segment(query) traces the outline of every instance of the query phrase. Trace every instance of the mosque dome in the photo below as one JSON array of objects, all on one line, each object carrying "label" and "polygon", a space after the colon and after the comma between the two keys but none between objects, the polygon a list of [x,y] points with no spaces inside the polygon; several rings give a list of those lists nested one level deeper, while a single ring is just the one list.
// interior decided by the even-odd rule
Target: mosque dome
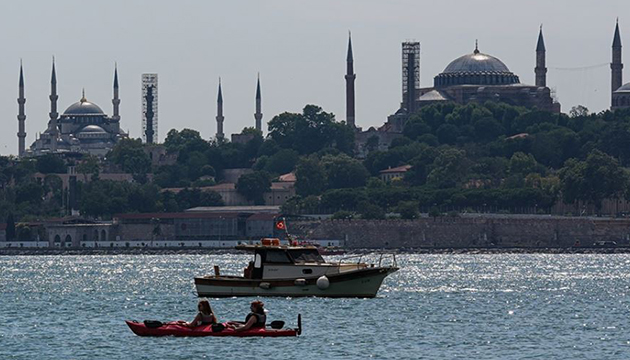
[{"label": "mosque dome", "polygon": [[519,80],[518,76],[512,73],[504,63],[499,59],[493,56],[482,53],[476,47],[473,53],[464,55],[456,59],[449,63],[445,70],[434,78],[434,83],[435,87],[444,87],[456,85],[503,85],[518,84]]},{"label": "mosque dome", "polygon": [[83,95],[79,102],[74,103],[67,108],[63,114],[64,115],[105,115],[102,109],[97,105],[88,101],[85,97],[85,95]]},{"label": "mosque dome", "polygon": [[510,72],[507,66],[502,61],[495,57],[476,51],[473,53],[464,55],[452,61],[445,69],[442,73],[450,73],[494,72]]}]

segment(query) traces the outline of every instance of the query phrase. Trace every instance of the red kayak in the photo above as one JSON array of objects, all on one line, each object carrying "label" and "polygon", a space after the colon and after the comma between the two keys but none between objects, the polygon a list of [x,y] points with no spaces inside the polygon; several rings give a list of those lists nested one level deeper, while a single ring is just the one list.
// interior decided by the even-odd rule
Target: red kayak
[{"label": "red kayak", "polygon": [[256,328],[238,332],[233,329],[227,328],[220,331],[213,331],[212,325],[204,325],[193,328],[189,328],[181,325],[175,322],[161,324],[161,326],[154,327],[154,326],[149,327],[143,323],[135,321],[125,321],[132,332],[139,336],[165,336],[188,337],[217,336],[252,337],[284,337],[297,336],[301,334],[301,319],[298,315],[298,328],[294,329],[283,329],[261,328]]}]

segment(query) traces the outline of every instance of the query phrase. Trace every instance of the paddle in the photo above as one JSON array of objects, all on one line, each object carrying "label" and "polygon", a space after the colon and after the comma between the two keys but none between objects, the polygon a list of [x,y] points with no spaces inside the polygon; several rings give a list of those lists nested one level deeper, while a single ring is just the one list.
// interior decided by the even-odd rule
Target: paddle
[{"label": "paddle", "polygon": [[285,323],[286,322],[279,320],[275,320],[277,321],[273,321],[268,325],[267,326],[272,328],[273,329],[281,329],[284,327]]}]

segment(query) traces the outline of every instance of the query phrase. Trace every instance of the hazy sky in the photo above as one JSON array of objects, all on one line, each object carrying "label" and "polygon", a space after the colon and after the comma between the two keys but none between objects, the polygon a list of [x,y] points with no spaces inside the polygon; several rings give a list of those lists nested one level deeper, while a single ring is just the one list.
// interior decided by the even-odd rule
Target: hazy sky
[{"label": "hazy sky", "polygon": [[[174,1],[140,0],[75,1],[22,0],[3,2],[0,14],[0,109],[5,126],[0,135],[0,153],[4,155],[17,153],[17,91],[19,63],[23,58],[26,84],[27,148],[33,142],[37,132],[45,131],[48,118],[51,57],[56,56],[60,113],[80,98],[82,88],[86,89],[86,97],[111,115],[112,86],[114,63],[118,63],[121,103],[121,125],[133,137],[141,137],[141,73],[159,73],[159,137],[162,141],[169,129],[195,128],[207,139],[216,133],[216,99],[218,78],[222,77],[226,135],[254,125],[256,75],[260,71],[265,123],[283,111],[299,112],[305,104],[316,104],[333,113],[341,120],[345,117],[344,73],[348,30],[352,31],[356,78],[356,122],[363,127],[382,124],[388,115],[396,111],[401,100],[401,41],[416,40],[421,43],[421,86],[432,86],[433,78],[454,59],[473,50],[475,39],[479,39],[479,50],[499,58],[526,84],[534,83],[535,49],[539,25],[543,23],[547,51],[548,85],[555,91],[565,113],[574,105],[582,104],[595,112],[609,107],[611,47],[615,20],[619,16],[622,40],[630,48],[630,0],[479,0],[445,1],[395,0],[317,0],[236,1],[182,0]],[[626,73],[630,71],[630,54],[626,51]]]}]

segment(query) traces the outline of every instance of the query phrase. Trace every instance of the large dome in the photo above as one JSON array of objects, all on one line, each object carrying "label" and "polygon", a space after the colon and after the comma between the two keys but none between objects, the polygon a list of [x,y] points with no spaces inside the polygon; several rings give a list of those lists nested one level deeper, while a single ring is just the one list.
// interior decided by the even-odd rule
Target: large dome
[{"label": "large dome", "polygon": [[502,61],[495,57],[475,51],[474,53],[462,56],[452,61],[445,69],[442,73],[460,73],[465,72],[469,73],[480,72],[495,72],[499,73],[510,72],[507,66]]},{"label": "large dome", "polygon": [[80,101],[73,104],[68,107],[65,111],[63,115],[105,115],[103,111],[99,106],[95,104],[90,102],[83,96]]},{"label": "large dome", "polygon": [[456,59],[449,63],[445,70],[434,78],[434,87],[444,87],[458,85],[503,85],[518,84],[519,80],[518,76],[512,73],[504,63],[497,58],[487,54],[480,53],[477,47],[473,53],[464,55]]}]

